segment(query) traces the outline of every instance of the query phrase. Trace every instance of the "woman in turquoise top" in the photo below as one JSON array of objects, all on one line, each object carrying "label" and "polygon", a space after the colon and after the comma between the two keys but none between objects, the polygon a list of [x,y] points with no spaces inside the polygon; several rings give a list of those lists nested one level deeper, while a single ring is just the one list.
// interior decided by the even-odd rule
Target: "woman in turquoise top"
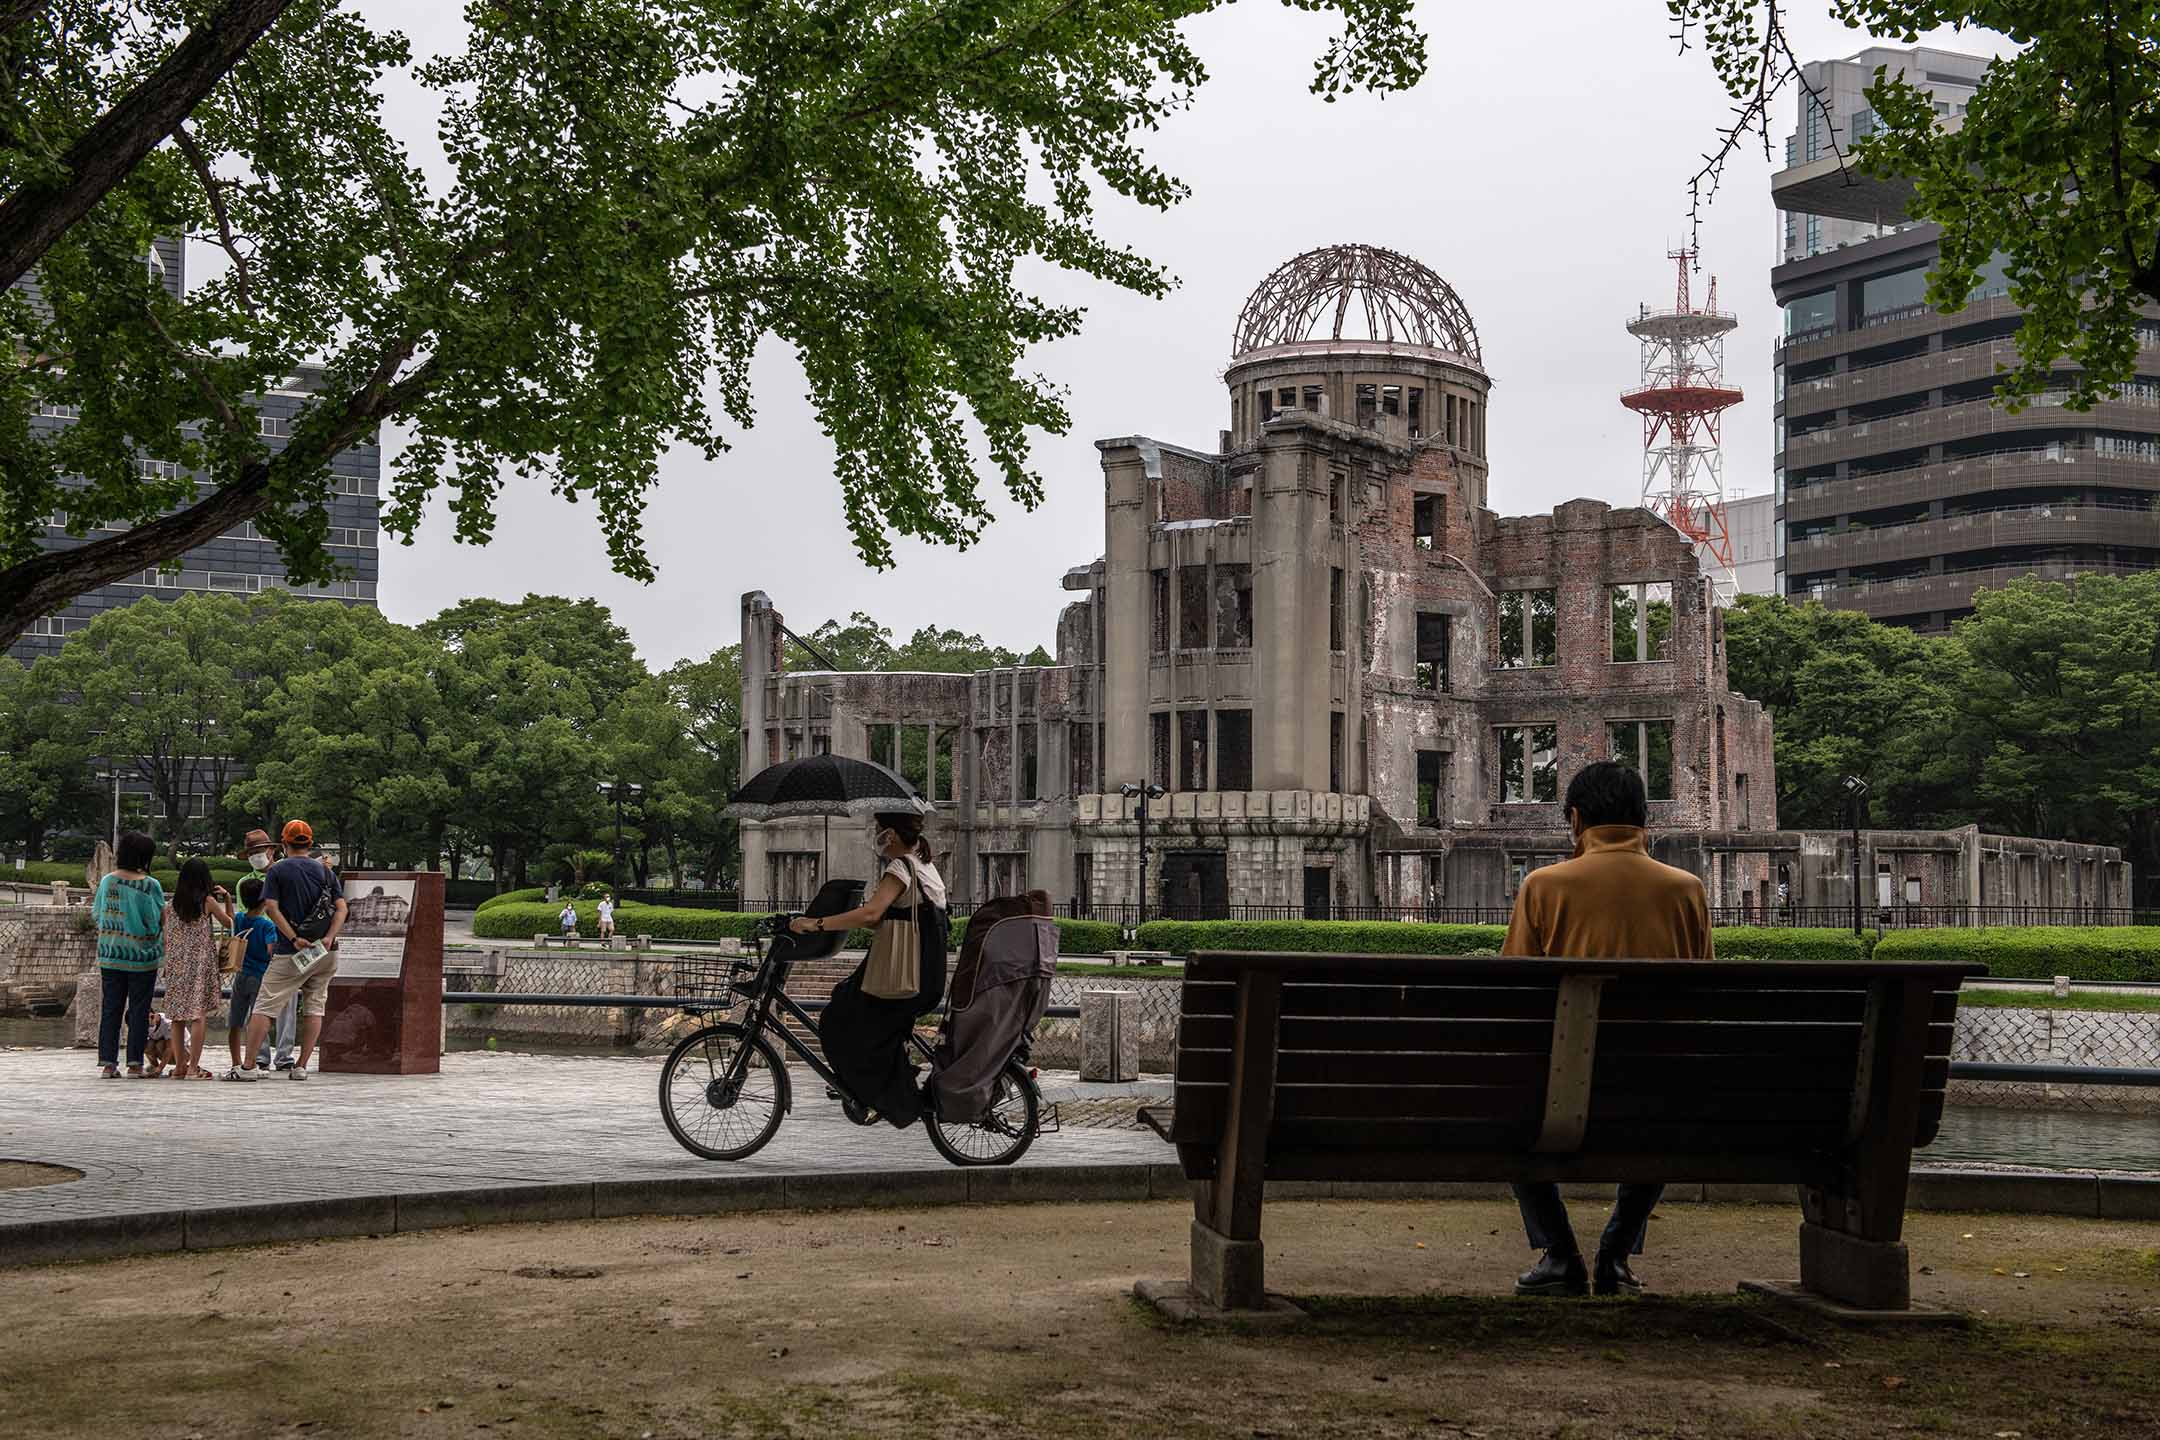
[{"label": "woman in turquoise top", "polygon": [[152,996],[164,954],[163,937],[164,895],[161,884],[147,872],[155,854],[154,842],[145,834],[130,832],[121,836],[115,855],[116,869],[101,878],[92,906],[98,929],[98,958],[102,984],[102,1002],[99,1020],[99,1061],[104,1078],[119,1078],[118,1040],[124,1010],[128,1033],[128,1077],[145,1078],[143,1065]]}]

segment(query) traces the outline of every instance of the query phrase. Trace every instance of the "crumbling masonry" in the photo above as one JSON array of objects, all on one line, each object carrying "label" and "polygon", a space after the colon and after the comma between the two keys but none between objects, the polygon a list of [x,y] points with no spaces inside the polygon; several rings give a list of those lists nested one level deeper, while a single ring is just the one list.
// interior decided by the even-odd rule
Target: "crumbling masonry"
[{"label": "crumbling masonry", "polygon": [[[1162,786],[1148,819],[1150,912],[1445,915],[1507,905],[1525,872],[1570,850],[1559,795],[1581,764],[1613,756],[1643,770],[1659,855],[1700,873],[1719,907],[1801,906],[1850,904],[1850,851],[1843,837],[1778,831],[1770,717],[1728,687],[1721,615],[1687,539],[1648,512],[1577,499],[1544,516],[1502,517],[1488,508],[1487,411],[1490,384],[1471,317],[1445,281],[1402,255],[1351,245],[1301,255],[1269,277],[1240,313],[1229,370],[1230,424],[1211,453],[1135,436],[1098,441],[1105,482],[1104,556],[1065,575],[1057,664],[956,675],[785,671],[779,617],[760,591],[743,598],[744,769],[827,749],[893,764],[938,806],[937,843],[957,904],[1039,885],[1083,912],[1111,914],[1138,898],[1138,823],[1125,783]],[[1866,836],[1864,866],[1885,903],[2122,905],[2128,882],[2118,851],[1951,833]],[[796,821],[743,826],[745,899],[780,903],[810,895],[823,873],[868,875],[870,855],[852,831],[828,853],[822,826]]]}]

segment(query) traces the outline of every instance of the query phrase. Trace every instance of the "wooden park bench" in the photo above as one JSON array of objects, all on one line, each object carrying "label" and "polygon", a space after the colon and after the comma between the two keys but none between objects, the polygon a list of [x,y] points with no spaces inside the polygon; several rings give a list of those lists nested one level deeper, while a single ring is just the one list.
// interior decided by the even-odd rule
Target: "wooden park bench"
[{"label": "wooden park bench", "polygon": [[1958,986],[1985,967],[1961,962],[1811,962],[1394,957],[1205,952],[1189,959],[1183,980],[1172,1117],[1142,1116],[1175,1144],[1195,1194],[1188,1301],[1227,1310],[1266,1308],[1261,1220],[1266,1180],[1794,1183],[1801,1197],[1800,1285],[1814,1296],[1863,1311],[1910,1308],[1908,1261],[1901,1235],[1912,1149],[1932,1142],[1942,1115]]}]

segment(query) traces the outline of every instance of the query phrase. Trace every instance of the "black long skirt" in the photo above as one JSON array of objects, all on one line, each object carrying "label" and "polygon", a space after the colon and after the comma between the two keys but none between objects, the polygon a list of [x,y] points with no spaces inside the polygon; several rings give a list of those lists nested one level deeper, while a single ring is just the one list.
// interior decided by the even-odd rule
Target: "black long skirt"
[{"label": "black long skirt", "polygon": [[934,1011],[943,1000],[946,982],[946,927],[943,913],[930,906],[920,906],[916,914],[922,940],[922,986],[915,996],[896,999],[875,998],[862,992],[862,965],[837,985],[818,1020],[819,1039],[826,1058],[848,1094],[897,1128],[908,1128],[922,1117],[919,1074],[908,1044],[917,1018]]}]

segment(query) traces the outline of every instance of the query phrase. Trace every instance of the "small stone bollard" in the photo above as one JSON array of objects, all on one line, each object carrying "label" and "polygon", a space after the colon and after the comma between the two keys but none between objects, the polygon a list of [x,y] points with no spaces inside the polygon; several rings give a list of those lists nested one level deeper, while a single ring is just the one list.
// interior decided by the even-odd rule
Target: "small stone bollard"
[{"label": "small stone bollard", "polygon": [[69,888],[67,882],[57,880],[50,883],[51,903],[56,907],[64,909],[70,905]]},{"label": "small stone bollard", "polygon": [[2052,993],[2055,998],[2067,998],[2071,995],[2070,984],[2070,977],[2063,975],[2053,977]]},{"label": "small stone bollard", "polygon": [[1133,991],[1093,989],[1082,992],[1080,999],[1080,1077],[1083,1081],[1120,1082],[1137,1080],[1139,1051],[1139,997]]},{"label": "small stone bollard", "polygon": [[77,1048],[96,1048],[102,1002],[102,981],[100,972],[92,969],[77,976],[75,1001],[72,1008],[73,1032],[72,1045]]}]

